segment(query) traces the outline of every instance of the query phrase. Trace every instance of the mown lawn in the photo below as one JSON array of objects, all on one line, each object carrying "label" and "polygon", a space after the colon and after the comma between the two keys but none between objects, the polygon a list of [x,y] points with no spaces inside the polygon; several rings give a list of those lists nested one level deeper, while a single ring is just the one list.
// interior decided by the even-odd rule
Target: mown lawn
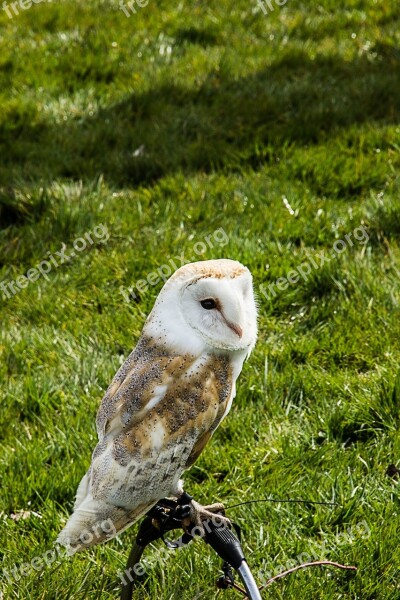
[{"label": "mown lawn", "polygon": [[[136,282],[172,262],[231,256],[251,268],[259,298],[259,342],[240,379],[233,410],[186,479],[186,487],[199,501],[222,501],[228,506],[264,497],[329,502],[334,506],[270,502],[234,507],[227,514],[242,526],[245,550],[260,582],[303,558],[325,558],[359,567],[356,575],[316,568],[290,575],[262,592],[265,599],[392,600],[400,599],[399,492],[400,442],[400,320],[399,316],[400,234],[400,14],[395,0],[289,1],[265,15],[255,1],[233,0],[176,3],[152,0],[127,18],[117,1],[62,1],[36,4],[11,18],[0,6],[0,357],[0,515],[1,599],[117,599],[119,574],[124,567],[134,529],[108,544],[69,559],[52,555],[53,542],[70,513],[77,484],[87,468],[95,441],[95,411],[113,374],[135,344],[162,282],[137,290]],[[136,599],[240,598],[236,592],[215,590],[220,561],[200,542],[157,563],[159,544],[147,554],[154,562]],[[42,272],[32,282],[22,276],[40,264]],[[287,281],[299,267],[310,272]],[[60,253],[71,257],[62,264]],[[127,295],[133,285],[136,298]]]}]

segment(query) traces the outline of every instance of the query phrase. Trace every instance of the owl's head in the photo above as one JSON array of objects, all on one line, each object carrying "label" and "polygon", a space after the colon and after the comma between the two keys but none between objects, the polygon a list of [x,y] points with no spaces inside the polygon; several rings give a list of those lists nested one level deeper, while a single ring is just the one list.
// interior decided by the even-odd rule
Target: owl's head
[{"label": "owl's head", "polygon": [[244,351],[250,353],[255,344],[257,333],[257,313],[250,271],[239,262],[225,259],[189,263],[176,271],[164,286],[146,323],[144,333],[158,338],[161,343],[180,352],[197,354],[208,350],[223,351]]}]

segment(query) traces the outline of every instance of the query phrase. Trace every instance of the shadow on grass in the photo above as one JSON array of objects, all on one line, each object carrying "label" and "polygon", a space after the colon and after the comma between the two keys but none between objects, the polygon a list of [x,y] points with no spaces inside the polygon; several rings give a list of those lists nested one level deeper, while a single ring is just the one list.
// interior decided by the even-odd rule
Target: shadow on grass
[{"label": "shadow on grass", "polygon": [[0,148],[3,159],[0,175],[5,185],[13,186],[17,183],[52,179],[56,177],[92,180],[102,173],[110,184],[116,186],[134,186],[150,183],[167,174],[181,170],[188,172],[257,167],[268,162],[276,163],[283,149],[295,145],[303,147],[326,141],[353,125],[378,122],[390,124],[397,122],[400,111],[400,53],[389,45],[380,45],[351,63],[341,59],[318,57],[312,61],[304,52],[291,53],[269,68],[235,82],[223,68],[212,73],[199,89],[187,89],[172,82],[142,95],[132,95],[122,102],[101,111],[91,118],[69,122],[65,125],[51,126],[37,114],[22,113],[20,108],[10,109],[0,132],[3,141]]}]

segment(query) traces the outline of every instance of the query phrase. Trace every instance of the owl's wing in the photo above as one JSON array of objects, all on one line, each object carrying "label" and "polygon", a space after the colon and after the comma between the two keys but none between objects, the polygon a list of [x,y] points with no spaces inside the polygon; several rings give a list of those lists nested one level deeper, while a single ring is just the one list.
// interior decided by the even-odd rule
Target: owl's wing
[{"label": "owl's wing", "polygon": [[98,421],[101,426],[101,435],[93,456],[90,477],[90,489],[93,497],[131,509],[141,502],[152,502],[172,493],[183,471],[196,460],[227,411],[234,392],[234,385],[230,363],[226,358],[206,355],[199,357],[158,354],[150,360],[138,361],[125,371],[125,377],[111,400],[102,403]]},{"label": "owl's wing", "polygon": [[181,474],[198,456],[225,414],[233,392],[229,366],[224,359],[217,359],[158,355],[149,360],[132,360],[132,354],[114,379],[102,402],[97,419],[99,442],[93,454],[91,467],[81,482],[74,511],[59,539],[72,539],[74,550],[83,548],[78,539],[82,529],[90,531],[110,518],[115,530],[112,535],[95,537],[89,545],[102,542],[134,523],[160,499],[169,495],[176,487]]},{"label": "owl's wing", "polygon": [[[135,432],[140,433],[142,421],[161,397],[170,382],[170,376],[166,370],[167,365],[177,367],[184,363],[184,359],[179,358],[155,357],[150,361],[145,361],[134,351],[116,374],[101,403],[96,420],[99,441],[93,454],[91,466],[81,481],[77,491],[74,511],[58,537],[57,542],[67,547],[70,554],[106,541],[136,522],[153,506],[160,497],[157,493],[158,486],[146,486],[146,482],[151,480],[150,475],[157,462],[157,457],[144,455],[134,450],[136,442]],[[133,448],[124,448],[122,440],[130,440]],[[179,455],[179,448],[172,449],[171,461],[175,452]]]},{"label": "owl's wing", "polygon": [[96,426],[98,435],[100,442],[106,432],[107,424],[115,415],[121,407],[124,399],[124,385],[131,374],[138,373],[143,366],[138,356],[137,350],[133,350],[124,363],[116,373],[101,402],[96,419]]},{"label": "owl's wing", "polygon": [[113,430],[117,433],[119,428],[140,421],[143,416],[143,412],[157,402],[176,372],[193,362],[184,357],[178,356],[168,356],[151,352],[152,348],[144,350],[144,342],[140,341],[137,347],[129,356],[114,377],[103,398],[97,414],[96,425],[98,436],[100,441]]}]

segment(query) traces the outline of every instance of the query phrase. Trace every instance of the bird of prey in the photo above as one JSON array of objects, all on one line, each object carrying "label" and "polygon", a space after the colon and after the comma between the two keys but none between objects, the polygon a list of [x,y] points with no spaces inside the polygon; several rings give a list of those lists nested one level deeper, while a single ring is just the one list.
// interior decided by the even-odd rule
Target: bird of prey
[{"label": "bird of prey", "polygon": [[[179,498],[184,492],[181,475],[198,457],[218,426],[229,411],[236,392],[235,383],[243,364],[255,345],[257,334],[257,312],[250,271],[239,262],[227,259],[218,259],[187,264],[176,271],[164,285],[144,326],[136,347],[118,371],[106,392],[97,415],[96,423],[99,441],[93,453],[90,468],[81,481],[77,491],[74,510],[57,540],[72,553],[111,539],[145,515],[160,499],[170,496]],[[204,507],[192,500],[190,505],[191,517],[198,524],[210,516],[211,507]]]}]

